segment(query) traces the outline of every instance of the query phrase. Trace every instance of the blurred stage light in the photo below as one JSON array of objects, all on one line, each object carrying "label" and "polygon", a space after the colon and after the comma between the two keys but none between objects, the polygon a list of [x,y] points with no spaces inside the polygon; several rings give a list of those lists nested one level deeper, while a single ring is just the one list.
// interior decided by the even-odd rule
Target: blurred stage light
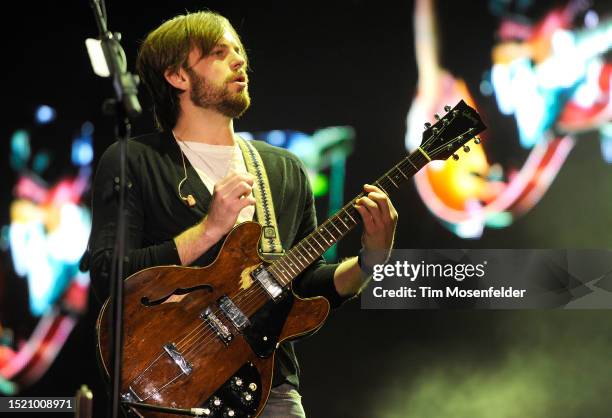
[{"label": "blurred stage light", "polygon": [[268,143],[275,146],[282,147],[285,145],[286,141],[286,136],[284,132],[280,130],[273,130],[268,133],[267,140]]},{"label": "blurred stage light", "polygon": [[40,105],[35,113],[35,119],[38,124],[47,124],[55,120],[56,114],[55,110],[49,106],[45,105]]},{"label": "blurred stage light", "polygon": [[30,145],[30,138],[29,133],[25,130],[18,130],[13,133],[11,140],[11,164],[12,168],[16,171],[22,170],[25,166],[30,157],[31,150]]},{"label": "blurred stage light", "polygon": [[42,174],[46,170],[50,163],[51,158],[49,153],[45,151],[42,151],[37,153],[34,157],[32,165],[33,170],[38,174]]},{"label": "blurred stage light", "polygon": [[254,139],[253,135],[249,132],[238,132],[237,135],[241,137],[245,140],[249,141]]},{"label": "blurred stage light", "polygon": [[319,197],[323,196],[327,194],[329,190],[329,181],[327,176],[318,172],[312,179],[311,177],[312,190],[315,197]]},{"label": "blurred stage light", "polygon": [[72,151],[71,156],[73,164],[80,166],[83,166],[91,164],[93,160],[93,150],[91,137],[79,137],[74,140],[72,146]]}]

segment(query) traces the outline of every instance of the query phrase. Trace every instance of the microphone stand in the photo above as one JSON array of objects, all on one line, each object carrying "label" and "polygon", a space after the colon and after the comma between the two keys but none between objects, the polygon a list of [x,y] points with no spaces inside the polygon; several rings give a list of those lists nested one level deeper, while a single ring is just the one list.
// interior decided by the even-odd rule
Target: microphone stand
[{"label": "microphone stand", "polygon": [[121,380],[121,368],[123,329],[123,267],[126,260],[125,253],[125,208],[126,180],[127,141],[131,133],[130,119],[139,116],[142,111],[137,96],[138,77],[127,71],[125,54],[119,42],[121,37],[120,33],[112,33],[107,29],[106,14],[103,0],[90,0],[100,35],[101,44],[105,59],[112,78],[115,92],[115,98],[106,100],[104,104],[104,110],[116,116],[116,136],[119,143],[120,161],[120,173],[119,178],[115,180],[115,190],[119,193],[118,212],[117,238],[111,271],[110,299],[112,307],[110,321],[114,324],[111,338],[112,378],[112,396],[111,409],[109,415],[113,418],[119,418],[120,402],[119,396]]}]

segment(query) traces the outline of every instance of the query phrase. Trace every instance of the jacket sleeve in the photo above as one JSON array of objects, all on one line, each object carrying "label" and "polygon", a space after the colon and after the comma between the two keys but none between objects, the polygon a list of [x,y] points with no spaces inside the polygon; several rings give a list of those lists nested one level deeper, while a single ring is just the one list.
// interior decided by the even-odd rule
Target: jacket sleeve
[{"label": "jacket sleeve", "polygon": [[[101,157],[94,180],[92,203],[92,228],[89,243],[89,264],[93,286],[98,296],[102,299],[108,298],[109,293],[111,272],[113,268],[114,252],[117,246],[118,207],[119,201],[118,185],[119,177],[119,148],[118,143],[113,143]],[[138,177],[138,171],[136,166],[137,156],[128,160],[126,171],[128,188],[126,192],[125,211],[125,251],[126,257],[123,268],[123,278],[143,269],[150,267],[162,265],[180,265],[180,259],[174,241],[170,240],[154,245],[146,246],[143,240],[143,233],[144,215],[143,208],[145,204],[140,186],[142,179]],[[131,154],[136,150],[130,149]]]},{"label": "jacket sleeve", "polygon": [[[293,281],[293,288],[296,294],[302,297],[324,296],[329,302],[332,308],[337,308],[352,296],[343,297],[339,295],[336,289],[333,278],[336,270],[339,264],[327,264],[323,257],[316,260],[299,276]],[[313,193],[307,176],[303,167],[300,165],[302,184],[302,191],[305,195],[303,213],[294,245],[314,231],[317,227],[316,211]]]}]

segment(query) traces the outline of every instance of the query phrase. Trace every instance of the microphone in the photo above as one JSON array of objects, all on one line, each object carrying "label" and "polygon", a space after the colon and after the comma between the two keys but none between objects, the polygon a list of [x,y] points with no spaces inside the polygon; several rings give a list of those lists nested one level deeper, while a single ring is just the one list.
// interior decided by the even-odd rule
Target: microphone
[{"label": "microphone", "polygon": [[180,196],[182,200],[186,202],[186,203],[190,208],[195,206],[196,205],[196,201],[192,194],[190,194],[186,197]]}]

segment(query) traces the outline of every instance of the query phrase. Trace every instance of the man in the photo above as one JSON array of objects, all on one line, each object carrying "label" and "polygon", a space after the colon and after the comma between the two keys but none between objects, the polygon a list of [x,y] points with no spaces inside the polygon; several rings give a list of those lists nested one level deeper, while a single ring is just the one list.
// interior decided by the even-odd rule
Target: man
[{"label": "man", "polygon": [[[226,18],[211,12],[200,12],[178,16],[164,23],[148,35],[140,48],[137,65],[141,78],[153,97],[155,119],[160,132],[130,140],[127,167],[129,189],[127,197],[127,259],[125,265],[125,277],[145,268],[160,265],[205,265],[213,261],[223,238],[237,223],[255,219],[254,176],[247,171],[244,157],[233,129],[233,119],[242,115],[249,106],[247,58],[239,36]],[[362,259],[355,257],[336,265],[327,265],[321,258],[312,264],[293,284],[295,292],[302,296],[323,295],[335,307],[358,292],[365,284],[368,270],[376,263],[384,261],[393,243],[397,214],[387,196],[378,188],[366,185],[364,197],[355,205],[364,222]],[[297,158],[285,150],[252,140],[267,173],[282,247],[288,250],[317,227],[313,195],[303,166]],[[90,244],[92,276],[96,287],[107,287],[115,241],[117,218],[116,178],[118,174],[118,148],[114,143],[102,156],[94,182],[92,239]],[[285,343],[278,349],[272,392],[262,416],[302,417],[304,413],[297,390],[299,369],[291,343]]]}]

